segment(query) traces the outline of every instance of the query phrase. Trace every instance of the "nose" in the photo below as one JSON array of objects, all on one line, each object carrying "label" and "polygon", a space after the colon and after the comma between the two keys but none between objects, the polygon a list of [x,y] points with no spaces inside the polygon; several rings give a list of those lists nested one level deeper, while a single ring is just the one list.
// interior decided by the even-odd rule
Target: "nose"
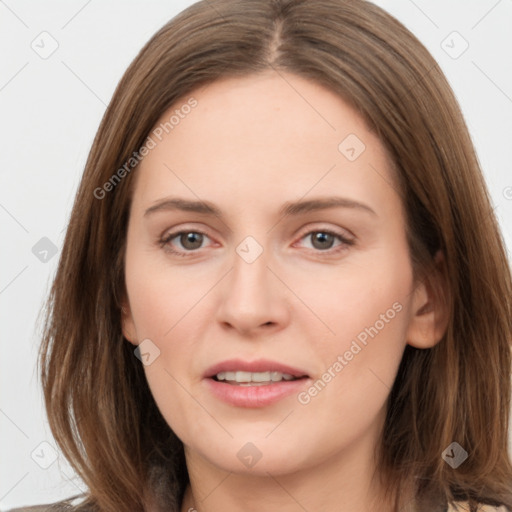
[{"label": "nose", "polygon": [[232,328],[244,335],[257,335],[263,332],[268,333],[277,331],[285,327],[289,320],[290,312],[290,305],[288,301],[287,288],[276,275],[276,270],[268,267],[270,262],[264,250],[254,261],[247,260],[235,252],[233,260],[233,268],[223,281],[220,303],[217,312],[217,320],[226,328]]}]

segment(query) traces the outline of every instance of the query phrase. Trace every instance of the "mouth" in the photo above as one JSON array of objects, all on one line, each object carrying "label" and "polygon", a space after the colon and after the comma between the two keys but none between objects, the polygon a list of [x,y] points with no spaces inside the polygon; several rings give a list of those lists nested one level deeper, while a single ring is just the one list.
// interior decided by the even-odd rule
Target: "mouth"
[{"label": "mouth", "polygon": [[209,390],[213,396],[231,405],[238,407],[255,408],[270,405],[277,402],[294,393],[299,393],[303,387],[311,382],[310,376],[303,370],[269,360],[260,360],[249,362],[238,359],[221,362],[208,369],[203,376]]},{"label": "mouth", "polygon": [[215,381],[238,386],[260,386],[271,385],[279,382],[300,380],[309,377],[305,375],[298,377],[289,374],[276,371],[257,372],[239,371],[222,371],[211,377]]}]

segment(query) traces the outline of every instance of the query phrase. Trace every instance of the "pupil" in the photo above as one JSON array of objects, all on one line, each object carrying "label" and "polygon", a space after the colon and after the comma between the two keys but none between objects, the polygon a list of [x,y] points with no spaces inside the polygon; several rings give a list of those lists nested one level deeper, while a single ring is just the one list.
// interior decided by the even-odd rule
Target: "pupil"
[{"label": "pupil", "polygon": [[330,248],[332,245],[333,239],[333,235],[329,234],[330,233],[317,232],[313,238],[313,244],[315,247],[315,243],[318,242],[320,243],[320,246],[315,248],[317,248],[323,249]]},{"label": "pupil", "polygon": [[181,235],[181,240],[180,240],[183,246],[184,247],[190,249],[195,249],[200,247],[202,243],[202,235],[199,233],[189,232],[191,233],[186,233]]}]

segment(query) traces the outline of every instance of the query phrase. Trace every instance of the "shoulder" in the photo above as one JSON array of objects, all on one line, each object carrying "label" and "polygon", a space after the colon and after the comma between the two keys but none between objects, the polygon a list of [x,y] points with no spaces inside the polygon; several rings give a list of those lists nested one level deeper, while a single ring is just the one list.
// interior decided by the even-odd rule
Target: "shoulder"
[{"label": "shoulder", "polygon": [[41,505],[39,506],[33,506],[18,508],[12,509],[10,509],[6,512],[43,512],[47,509],[47,505]]},{"label": "shoulder", "polygon": [[79,508],[81,512],[85,512],[86,508],[82,507],[78,507],[79,501],[83,499],[85,495],[78,495],[60,501],[46,504],[35,505],[16,508],[8,510],[7,512],[71,512]]},{"label": "shoulder", "polygon": [[69,511],[70,507],[65,505],[51,504],[47,504],[43,505],[37,505],[18,508],[11,509],[6,512],[50,512],[65,511]]},{"label": "shoulder", "polygon": [[[478,507],[478,512],[509,512],[505,506],[494,506],[490,505],[480,504]],[[469,512],[470,508],[467,502],[455,502],[455,506],[449,505],[447,511],[448,512]]]}]

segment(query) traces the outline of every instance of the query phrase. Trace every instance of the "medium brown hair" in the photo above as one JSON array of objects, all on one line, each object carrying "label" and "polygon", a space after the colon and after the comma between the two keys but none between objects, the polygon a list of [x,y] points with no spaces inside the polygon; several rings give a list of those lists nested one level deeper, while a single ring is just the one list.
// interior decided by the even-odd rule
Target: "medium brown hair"
[{"label": "medium brown hair", "polygon": [[[144,510],[146,488],[165,496],[168,508],[178,510],[188,478],[182,444],[161,416],[147,384],[143,368],[121,331],[121,304],[126,295],[124,271],[127,226],[136,168],[129,172],[100,200],[95,193],[145,142],[163,112],[198,88],[224,77],[246,76],[271,69],[292,73],[327,87],[355,108],[385,146],[397,174],[406,211],[409,246],[416,278],[430,280],[437,271],[433,261],[438,250],[444,255],[447,304],[451,315],[448,328],[440,343],[424,351],[407,345],[388,403],[387,416],[379,449],[378,468],[399,511],[402,489],[413,483],[419,510],[436,510],[455,499],[512,506],[512,471],[507,442],[511,388],[511,274],[500,232],[472,142],[456,99],[439,66],[418,39],[386,11],[364,0],[203,0],[186,9],[160,29],[138,54],[123,76],[106,111],[94,141],[77,192],[56,275],[48,300],[39,363],[50,427],[61,450],[88,487],[87,500],[76,509],[111,512]],[[455,470],[440,457],[444,449],[456,440],[468,453],[468,459]],[[158,492],[156,481],[164,482]]]}]

